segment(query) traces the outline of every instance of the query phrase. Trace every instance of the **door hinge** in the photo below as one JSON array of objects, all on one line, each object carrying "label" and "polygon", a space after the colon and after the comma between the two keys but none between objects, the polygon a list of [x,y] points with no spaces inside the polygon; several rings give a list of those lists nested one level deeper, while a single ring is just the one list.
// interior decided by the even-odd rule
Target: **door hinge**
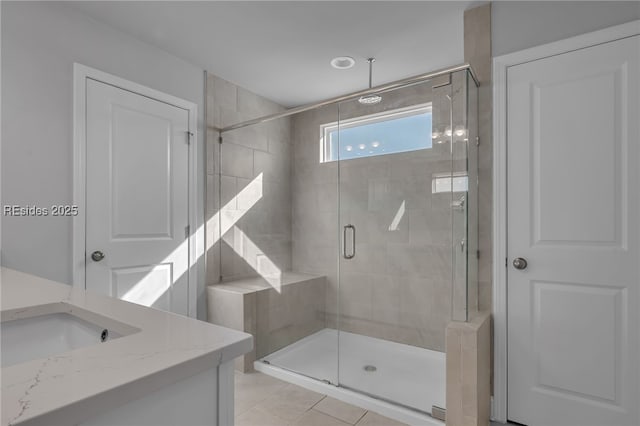
[{"label": "door hinge", "polygon": [[185,132],[187,133],[187,144],[191,144],[191,139],[194,135],[194,133],[189,131]]},{"label": "door hinge", "polygon": [[476,146],[479,146],[480,142],[480,138],[478,137],[476,137]]},{"label": "door hinge", "polygon": [[185,228],[185,239],[188,239],[190,235],[190,227],[188,224]]},{"label": "door hinge", "polygon": [[508,257],[505,257],[505,268],[509,267],[508,266]]},{"label": "door hinge", "polygon": [[218,141],[220,145],[221,144],[223,143],[223,139],[221,135],[218,137]]}]

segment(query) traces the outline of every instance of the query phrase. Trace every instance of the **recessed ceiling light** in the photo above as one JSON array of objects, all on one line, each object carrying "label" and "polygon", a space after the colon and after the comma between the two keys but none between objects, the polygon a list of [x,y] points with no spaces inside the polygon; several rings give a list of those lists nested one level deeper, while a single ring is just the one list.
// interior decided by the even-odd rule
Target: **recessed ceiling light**
[{"label": "recessed ceiling light", "polygon": [[354,58],[347,56],[339,56],[341,57],[336,57],[331,60],[331,64],[333,68],[340,69],[348,69],[354,66],[355,62]]}]

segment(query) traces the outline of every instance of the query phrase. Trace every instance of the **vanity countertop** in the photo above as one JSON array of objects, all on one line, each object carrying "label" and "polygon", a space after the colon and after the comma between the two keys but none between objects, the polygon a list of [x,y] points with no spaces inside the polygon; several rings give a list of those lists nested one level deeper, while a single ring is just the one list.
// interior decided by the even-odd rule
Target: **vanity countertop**
[{"label": "vanity countertop", "polygon": [[251,335],[182,316],[107,297],[6,268],[2,268],[0,285],[2,321],[36,316],[53,312],[65,311],[91,322],[97,317],[110,323],[115,329],[124,327],[130,330],[122,337],[49,357],[4,367],[1,372],[1,426],[16,425],[37,425],[74,424],[176,382],[217,366],[249,351],[253,343]]}]

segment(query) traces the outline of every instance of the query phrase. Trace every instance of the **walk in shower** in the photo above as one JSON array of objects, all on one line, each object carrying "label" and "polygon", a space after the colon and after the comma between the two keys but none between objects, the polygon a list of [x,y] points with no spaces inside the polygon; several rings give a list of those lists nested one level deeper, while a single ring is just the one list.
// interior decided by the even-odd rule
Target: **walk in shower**
[{"label": "walk in shower", "polygon": [[[282,378],[298,376],[323,382],[371,399],[421,414],[437,416],[438,408],[445,409],[445,330],[450,321],[467,321],[477,309],[478,205],[477,171],[478,119],[477,85],[468,65],[373,89],[383,100],[374,104],[359,103],[360,93],[289,112],[238,87],[212,76],[208,77],[208,167],[207,278],[221,300],[232,291],[242,296],[241,328],[255,335],[255,368]],[[213,301],[214,321],[227,325],[223,306]],[[271,119],[255,119],[263,114]]]}]

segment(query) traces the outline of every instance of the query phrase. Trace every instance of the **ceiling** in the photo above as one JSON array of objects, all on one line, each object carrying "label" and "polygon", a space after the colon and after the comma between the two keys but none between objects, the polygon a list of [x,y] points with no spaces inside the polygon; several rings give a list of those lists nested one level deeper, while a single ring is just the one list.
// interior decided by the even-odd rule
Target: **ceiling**
[{"label": "ceiling", "polygon": [[[483,2],[474,1],[410,2],[386,1],[303,1],[276,2],[211,1],[205,2],[173,1],[161,2],[149,1],[131,2],[85,1],[67,3],[72,7],[96,19],[166,51],[223,78],[287,107],[310,103],[365,88],[368,83],[367,57],[375,57],[374,85],[458,64],[463,62],[463,11]],[[335,70],[329,63],[333,57],[347,55],[356,59],[356,66],[347,70]]]}]

